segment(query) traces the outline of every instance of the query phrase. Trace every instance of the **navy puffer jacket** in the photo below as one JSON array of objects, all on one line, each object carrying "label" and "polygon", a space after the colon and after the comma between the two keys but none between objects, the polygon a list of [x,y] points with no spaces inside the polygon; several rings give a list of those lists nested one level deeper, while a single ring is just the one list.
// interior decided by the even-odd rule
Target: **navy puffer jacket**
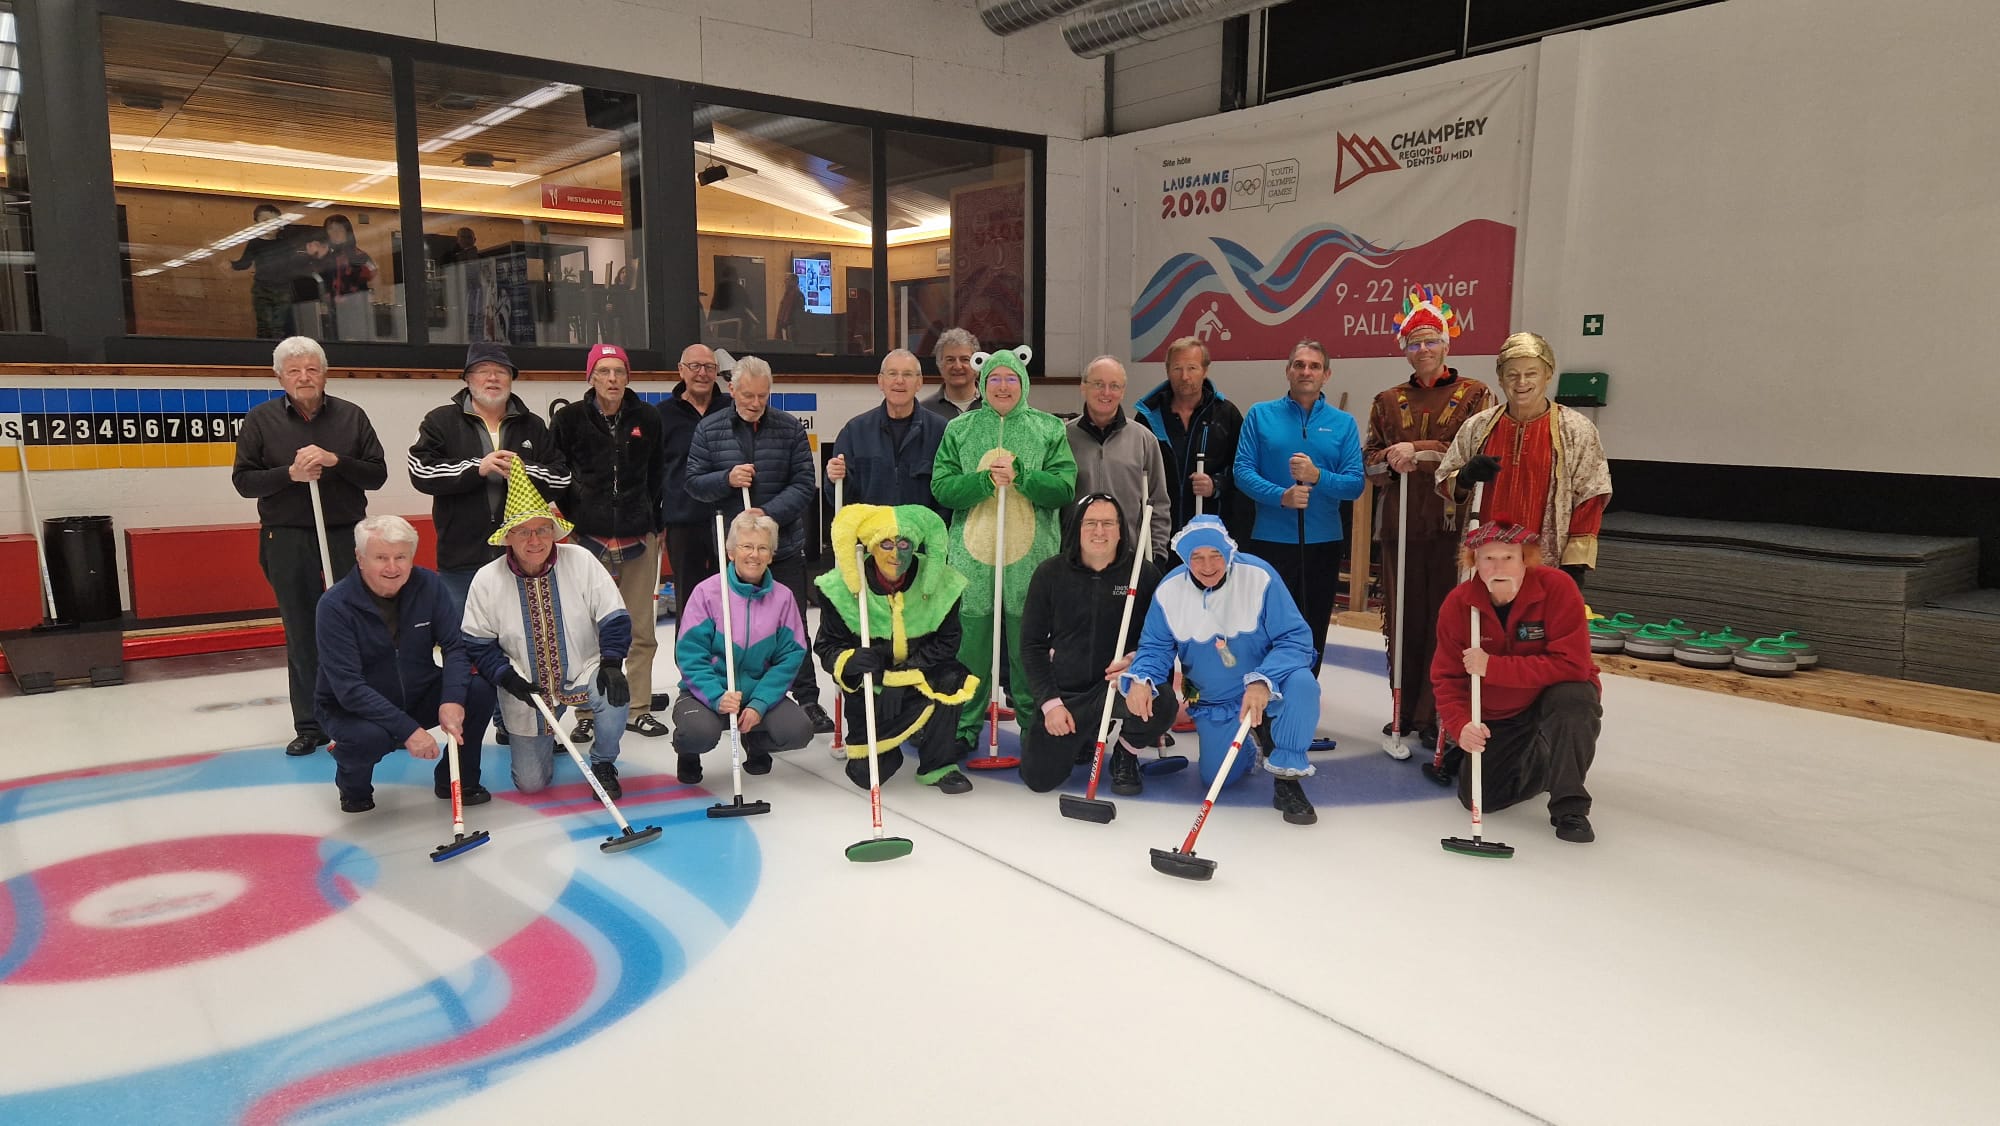
[{"label": "navy puffer jacket", "polygon": [[805,525],[815,502],[815,472],[806,432],[800,419],[782,410],[768,407],[756,425],[743,420],[732,403],[728,409],[713,412],[696,425],[688,456],[687,489],[696,499],[716,505],[727,520],[743,510],[740,490],[728,484],[728,473],[738,464],[751,463],[757,467],[751,491],[752,502],[780,526],[780,537],[775,559],[787,559],[802,552],[806,532]]}]

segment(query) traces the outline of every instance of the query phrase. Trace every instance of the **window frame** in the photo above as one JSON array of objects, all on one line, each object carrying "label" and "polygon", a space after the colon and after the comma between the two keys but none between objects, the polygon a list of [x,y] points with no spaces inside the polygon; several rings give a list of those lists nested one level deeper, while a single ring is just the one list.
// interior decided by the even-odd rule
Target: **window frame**
[{"label": "window frame", "polygon": [[[43,333],[0,335],[0,362],[268,367],[270,341],[189,336],[126,336],[111,161],[101,18],[109,16],[299,42],[391,59],[401,231],[423,230],[416,133],[415,72],[420,62],[634,92],[640,100],[640,232],[649,346],[630,350],[636,371],[670,371],[684,343],[700,339],[693,303],[681,300],[698,278],[693,107],[702,102],[870,129],[874,172],[872,255],[879,284],[887,285],[887,133],[891,131],[1023,148],[1031,154],[1030,338],[1039,375],[1046,328],[1046,137],[796,99],[172,0],[15,0],[23,66],[21,127],[51,216],[35,215]],[[402,342],[332,342],[329,356],[337,367],[457,372],[465,345],[430,343],[423,317],[406,316],[408,337]],[[876,374],[888,339],[889,302],[876,300],[870,354],[773,354],[774,364],[790,375]],[[523,371],[580,369],[589,346],[509,346],[509,353]],[[424,308],[429,294],[422,271],[407,271],[403,290],[406,309]],[[48,139],[61,136],[69,142],[53,150]]]}]

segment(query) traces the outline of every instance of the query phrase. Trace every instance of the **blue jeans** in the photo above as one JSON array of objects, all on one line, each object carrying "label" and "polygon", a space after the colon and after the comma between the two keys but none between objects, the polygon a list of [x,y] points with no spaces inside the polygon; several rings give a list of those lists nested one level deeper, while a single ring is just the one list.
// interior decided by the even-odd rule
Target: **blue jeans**
[{"label": "blue jeans", "polygon": [[[509,744],[512,760],[512,777],[517,789],[524,794],[536,793],[547,787],[553,772],[555,737],[551,734],[532,735],[509,732]],[[593,683],[589,690],[589,708],[596,718],[595,735],[589,753],[591,764],[614,762],[619,755],[619,745],[629,713],[629,706],[611,707]]]}]

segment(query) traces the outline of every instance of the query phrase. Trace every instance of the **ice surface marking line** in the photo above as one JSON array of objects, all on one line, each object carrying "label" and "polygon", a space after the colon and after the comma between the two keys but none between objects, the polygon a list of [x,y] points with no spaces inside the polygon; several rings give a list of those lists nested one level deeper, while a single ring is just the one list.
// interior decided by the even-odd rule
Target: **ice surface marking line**
[{"label": "ice surface marking line", "polygon": [[[956,837],[904,810],[895,810],[897,817],[920,827],[949,842],[1182,953],[1191,958],[1320,1019],[1338,1029],[1416,1065],[1446,1081],[1474,1093],[1543,1126],[1557,1126],[1552,1121],[1400,1047],[1379,1038],[1235,968],[1221,962],[1064,887]],[[851,790],[838,784],[846,779],[824,776],[796,763],[791,767],[845,793]]]}]

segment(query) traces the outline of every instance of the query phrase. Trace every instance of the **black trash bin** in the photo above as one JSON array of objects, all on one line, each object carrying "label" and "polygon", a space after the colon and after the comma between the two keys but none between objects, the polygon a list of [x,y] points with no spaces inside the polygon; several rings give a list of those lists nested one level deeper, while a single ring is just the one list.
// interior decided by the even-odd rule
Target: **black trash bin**
[{"label": "black trash bin", "polygon": [[45,549],[51,588],[59,617],[80,623],[114,620],[122,616],[112,522],[108,515],[55,517],[43,521]]}]

